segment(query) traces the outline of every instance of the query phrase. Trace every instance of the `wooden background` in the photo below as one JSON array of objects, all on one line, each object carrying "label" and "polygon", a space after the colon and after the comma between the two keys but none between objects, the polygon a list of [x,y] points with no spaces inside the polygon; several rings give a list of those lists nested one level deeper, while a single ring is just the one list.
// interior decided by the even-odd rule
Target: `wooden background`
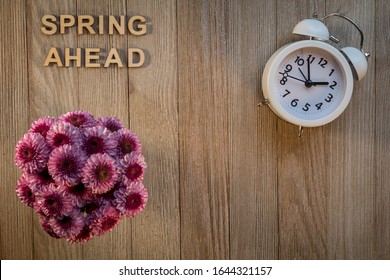
[{"label": "wooden background", "polygon": [[[389,28],[390,7],[386,0],[294,1],[244,0],[240,1],[198,0],[101,0],[97,1],[69,0],[0,0],[1,173],[0,214],[0,259],[390,259],[390,143],[389,96],[390,80],[388,76],[390,39]],[[150,199],[145,212],[133,219],[123,220],[113,232],[82,245],[73,245],[51,238],[42,232],[35,214],[17,200],[14,189],[20,172],[14,164],[14,147],[33,121],[43,115],[56,116],[75,109],[87,110],[97,116],[117,116],[141,137],[148,166],[144,181],[150,191]],[[366,78],[355,85],[352,101],[343,115],[329,125],[305,130],[303,138],[297,138],[298,128],[279,119],[267,108],[257,108],[261,98],[261,74],[266,61],[280,46],[299,38],[291,34],[294,24],[316,12],[321,16],[336,11],[348,15],[360,25],[365,35],[365,49],[372,53]],[[76,35],[76,28],[64,35],[45,36],[40,30],[40,19],[44,14],[99,15],[142,15],[147,17],[151,32],[144,36]],[[125,49],[138,46],[148,52],[147,65],[139,69],[110,67],[105,69],[43,67],[43,62],[50,47],[92,47]],[[332,32],[341,39],[340,45],[359,46],[358,32],[347,22],[334,18],[326,22]]]}]

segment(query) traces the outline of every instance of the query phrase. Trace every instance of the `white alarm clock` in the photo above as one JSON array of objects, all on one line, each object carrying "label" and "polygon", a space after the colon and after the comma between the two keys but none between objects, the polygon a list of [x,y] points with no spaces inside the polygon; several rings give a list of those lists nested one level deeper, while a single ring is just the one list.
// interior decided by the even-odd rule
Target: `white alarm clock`
[{"label": "white alarm clock", "polygon": [[[362,50],[363,40],[363,34],[359,27],[350,18],[337,13],[333,13],[321,19],[313,18],[302,20],[294,28],[293,33],[308,36],[310,39],[294,42],[283,46],[273,54],[266,64],[262,78],[262,85],[264,100],[259,105],[267,104],[275,114],[284,120],[300,127],[314,127],[324,125],[334,120],[343,113],[351,99],[354,80],[361,80],[367,72],[367,57],[370,55]],[[332,16],[339,16],[349,21],[358,29],[361,36],[361,45],[360,50],[352,47],[346,47],[339,50],[326,42],[330,39],[335,42],[339,42],[335,37],[329,36],[329,32],[322,20]]]}]

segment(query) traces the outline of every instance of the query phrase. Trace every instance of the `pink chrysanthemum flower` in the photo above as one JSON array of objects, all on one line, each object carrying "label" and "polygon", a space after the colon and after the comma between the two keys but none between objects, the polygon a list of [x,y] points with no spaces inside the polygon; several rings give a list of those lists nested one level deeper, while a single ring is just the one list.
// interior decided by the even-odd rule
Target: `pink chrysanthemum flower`
[{"label": "pink chrysanthemum flower", "polygon": [[84,226],[84,219],[83,214],[78,210],[80,209],[75,209],[68,213],[68,214],[61,217],[52,217],[50,220],[50,224],[52,227],[55,234],[62,238],[67,238],[71,239],[76,237],[82,230]]},{"label": "pink chrysanthemum flower", "polygon": [[55,124],[54,124],[47,133],[47,137],[46,137],[48,145],[53,149],[62,146],[62,145],[69,144],[77,147],[80,148],[82,143],[82,137],[78,128],[77,128],[71,124],[66,122],[59,122]]},{"label": "pink chrysanthemum flower", "polygon": [[81,172],[84,165],[86,161],[86,157],[84,153],[80,150],[70,145],[64,145],[60,147],[55,149],[51,154],[48,163],[48,169],[54,180],[58,185],[63,186],[72,186],[80,183],[81,179]]},{"label": "pink chrysanthemum flower", "polygon": [[49,235],[54,238],[58,239],[60,238],[54,231],[51,225],[50,224],[50,218],[46,216],[42,215],[40,215],[39,221],[44,231]]},{"label": "pink chrysanthemum flower", "polygon": [[98,118],[97,120],[100,125],[108,129],[109,131],[114,132],[119,130],[123,128],[123,124],[122,123],[118,118],[114,117],[101,117],[103,118]]},{"label": "pink chrysanthemum flower", "polygon": [[143,211],[147,202],[148,198],[148,194],[147,190],[142,183],[135,183],[130,185],[125,189],[121,189],[115,192],[114,194],[116,198],[113,203],[116,208],[120,211],[120,213],[128,217],[132,217],[138,214]]},{"label": "pink chrysanthemum flower", "polygon": [[81,128],[92,127],[98,124],[97,123],[97,122],[92,115],[84,111],[78,110],[80,111],[69,112],[59,117],[59,121],[64,121],[70,123],[76,127]]},{"label": "pink chrysanthemum flower", "polygon": [[105,193],[101,195],[101,198],[105,200],[106,202],[111,204],[112,206],[112,203],[115,199],[114,193],[117,191],[121,189],[125,189],[127,187],[123,185],[121,181],[118,181],[114,186],[112,189]]},{"label": "pink chrysanthemum flower", "polygon": [[89,226],[91,230],[93,235],[97,235],[98,236],[106,233],[112,230],[118,223],[120,219],[120,215],[118,211],[115,207],[105,205],[100,208],[99,209],[99,210],[94,213],[93,218]]},{"label": "pink chrysanthemum flower", "polygon": [[19,178],[16,188],[16,193],[19,199],[25,204],[30,207],[33,207],[35,200],[35,196],[30,186],[29,185],[27,180],[24,174]]},{"label": "pink chrysanthemum flower", "polygon": [[27,132],[37,133],[41,134],[45,139],[46,137],[46,135],[49,130],[53,124],[57,121],[55,118],[49,117],[42,117],[32,123],[29,131]]},{"label": "pink chrysanthemum flower", "polygon": [[73,209],[73,205],[69,195],[64,192],[62,188],[57,186],[51,183],[50,185],[42,189],[36,193],[36,200],[34,206],[36,212],[41,213],[47,216],[62,216],[67,214]]},{"label": "pink chrysanthemum flower", "polygon": [[115,140],[110,137],[110,132],[105,128],[101,126],[94,126],[96,127],[88,128],[84,129],[84,148],[88,156],[99,153],[106,153],[111,156],[115,158],[116,150],[116,144]]},{"label": "pink chrysanthemum flower", "polygon": [[83,169],[82,176],[82,181],[86,186],[86,187],[91,189],[92,193],[97,194],[101,194],[105,193],[111,189],[115,184],[118,178],[115,165],[115,160],[107,154],[92,154],[88,160]]},{"label": "pink chrysanthemum flower", "polygon": [[54,183],[54,181],[49,172],[47,167],[41,171],[32,173],[27,175],[27,179],[33,191],[34,192],[38,191],[44,187]]},{"label": "pink chrysanthemum flower", "polygon": [[86,223],[83,228],[77,236],[70,238],[66,239],[71,243],[77,243],[86,242],[93,238],[92,232],[90,228]]},{"label": "pink chrysanthemum flower", "polygon": [[24,171],[30,173],[40,171],[45,168],[51,151],[46,142],[43,136],[38,133],[26,133],[18,143],[16,147],[15,156],[15,161],[17,166]]},{"label": "pink chrysanthemum flower", "polygon": [[121,160],[118,168],[120,172],[122,177],[122,181],[124,185],[128,185],[134,182],[139,182],[143,180],[144,169],[145,170],[147,166],[143,156],[141,153],[135,152],[131,152],[133,153],[128,154]]},{"label": "pink chrysanthemum flower", "polygon": [[141,144],[136,134],[129,130],[125,128],[121,129],[114,133],[112,137],[114,138],[117,144],[117,154],[118,158],[122,158],[126,155],[131,153],[132,152],[136,152],[141,153],[142,149]]},{"label": "pink chrysanthemum flower", "polygon": [[85,203],[81,209],[81,212],[83,212],[87,220],[93,215],[95,211],[96,211],[103,205],[101,200],[97,199],[93,200],[92,200]]},{"label": "pink chrysanthemum flower", "polygon": [[72,200],[73,205],[77,205],[78,207],[82,207],[87,203],[93,200],[94,196],[91,191],[90,189],[86,188],[86,187],[83,183],[79,183],[79,184],[65,188],[65,192],[69,194]]}]

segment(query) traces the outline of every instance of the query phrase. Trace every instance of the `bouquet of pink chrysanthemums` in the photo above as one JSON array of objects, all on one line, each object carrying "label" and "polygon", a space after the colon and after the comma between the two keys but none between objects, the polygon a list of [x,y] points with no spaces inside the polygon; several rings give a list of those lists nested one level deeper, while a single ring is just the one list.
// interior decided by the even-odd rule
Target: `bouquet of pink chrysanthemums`
[{"label": "bouquet of pink chrysanthemums", "polygon": [[104,234],[112,230],[122,217],[132,217],[144,210],[148,197],[147,190],[142,183],[144,173],[146,166],[139,139],[133,132],[125,128],[119,119],[113,117],[95,118],[89,113],[82,111],[75,111],[64,114],[58,118],[43,117],[32,123],[31,127],[18,143],[16,147],[15,158],[16,165],[22,170],[22,174],[17,184],[16,191],[17,195],[22,202],[33,208],[38,215],[41,224],[46,233],[55,238],[63,238],[71,242],[85,242],[96,236]]}]

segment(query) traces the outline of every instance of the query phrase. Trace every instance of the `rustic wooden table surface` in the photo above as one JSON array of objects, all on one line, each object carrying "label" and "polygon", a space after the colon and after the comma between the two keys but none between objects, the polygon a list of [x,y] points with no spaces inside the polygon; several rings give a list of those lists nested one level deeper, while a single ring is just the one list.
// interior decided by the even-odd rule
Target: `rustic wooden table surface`
[{"label": "rustic wooden table surface", "polygon": [[[2,0],[0,4],[0,48],[1,134],[0,259],[390,259],[390,190],[389,49],[390,44],[389,23],[390,8],[387,1],[341,0],[294,1],[244,0],[240,1],[198,0],[95,0]],[[87,110],[97,116],[116,116],[140,136],[148,166],[144,182],[149,189],[150,200],[144,212],[135,218],[124,220],[110,233],[81,245],[70,245],[64,241],[52,239],[42,231],[34,212],[19,202],[15,194],[15,185],[20,172],[14,164],[14,147],[33,120],[45,115],[55,116],[77,109]],[[280,47],[299,38],[291,33],[295,24],[315,12],[322,16],[335,11],[345,14],[357,22],[365,34],[365,49],[371,52],[367,77],[355,85],[352,101],[342,116],[326,126],[304,130],[303,138],[297,138],[298,128],[279,119],[267,108],[257,108],[261,98],[261,76],[266,61]],[[42,15],[144,15],[148,20],[149,33],[144,36],[77,35],[75,28],[63,35],[46,36],[40,31]],[[94,69],[82,67],[44,67],[43,62],[50,47],[95,47],[125,49],[138,46],[147,52],[146,63],[142,68],[113,67]],[[338,19],[327,20],[330,31],[341,39],[340,45],[358,46],[359,35],[349,23]]]}]

